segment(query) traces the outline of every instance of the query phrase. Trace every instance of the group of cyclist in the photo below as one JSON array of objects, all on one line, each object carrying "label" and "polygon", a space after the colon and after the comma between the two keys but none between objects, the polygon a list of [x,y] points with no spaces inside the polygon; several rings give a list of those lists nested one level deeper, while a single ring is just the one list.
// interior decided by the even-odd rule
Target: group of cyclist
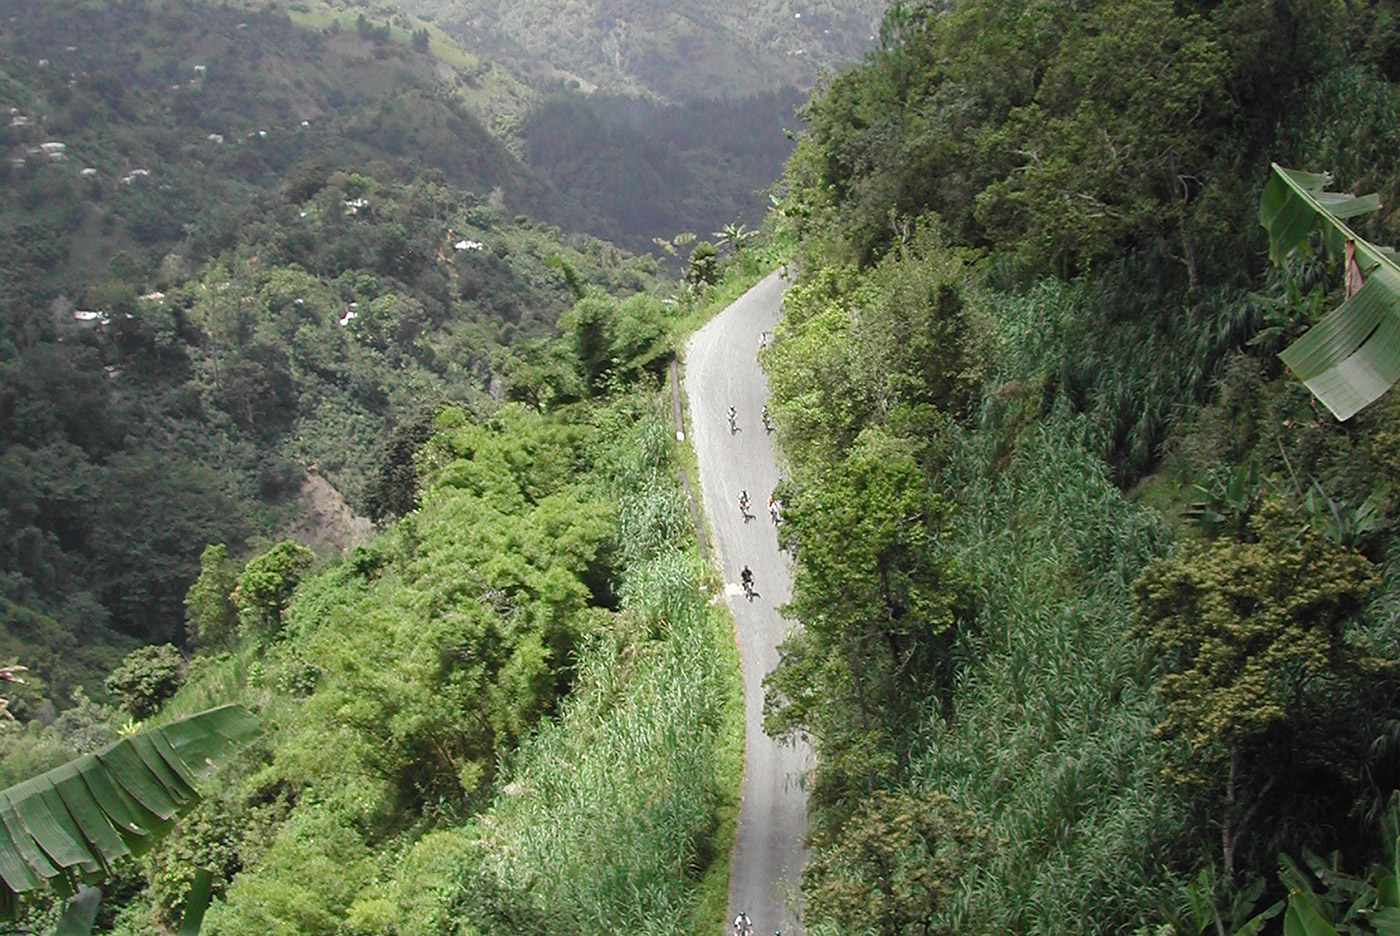
[{"label": "group of cyclist", "polygon": [[[731,936],[754,936],[755,932],[753,924],[746,912],[742,911],[734,918]],[[754,574],[746,563],[740,573],[741,584],[747,598],[751,601],[757,594],[754,588]],[[745,488],[739,495],[738,504],[741,515],[746,523],[754,517],[749,510],[751,501]],[[781,505],[774,495],[770,494],[767,505],[770,517],[776,526],[781,512]],[[731,434],[738,432],[736,408],[730,405],[727,414]],[[761,417],[766,433],[772,433],[774,429],[766,404],[762,409]],[[768,335],[763,331],[760,335],[759,350],[764,350],[768,343]],[[781,936],[780,930],[775,930],[774,936]]]},{"label": "group of cyclist", "polygon": [[[753,573],[747,564],[743,567],[740,577],[745,596],[751,601],[757,595],[753,583]],[[743,489],[738,498],[738,506],[741,516],[746,523],[755,517],[750,511],[751,501],[748,491]],[[767,509],[771,520],[776,527],[781,517],[781,502],[771,493],[767,502]],[[731,433],[738,432],[736,408],[731,405],[726,413]],[[762,421],[767,432],[773,432],[773,427],[766,404],[762,411]]]},{"label": "group of cyclist", "polygon": [[[762,408],[761,415],[761,419],[766,433],[770,434],[775,430],[775,426],[770,416],[766,403]],[[737,424],[737,412],[735,407],[731,405],[728,409],[726,414],[729,427],[731,434],[738,432],[739,428]]]},{"label": "group of cyclist", "polygon": [[[738,505],[742,518],[746,521],[753,519],[753,515],[749,510],[751,502],[746,489],[741,491],[738,500]],[[771,520],[776,525],[780,519],[781,511],[781,503],[777,500],[775,495],[770,494],[767,504],[767,509]]]}]

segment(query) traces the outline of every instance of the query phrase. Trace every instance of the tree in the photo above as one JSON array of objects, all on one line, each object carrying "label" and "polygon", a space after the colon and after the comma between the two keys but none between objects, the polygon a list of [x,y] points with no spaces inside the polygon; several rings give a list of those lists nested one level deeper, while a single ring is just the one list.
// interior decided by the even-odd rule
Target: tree
[{"label": "tree", "polygon": [[880,934],[884,936],[926,936],[953,931],[946,921],[939,925],[939,913],[972,867],[985,856],[986,842],[967,814],[945,794],[878,791],[864,801],[855,816],[841,826],[840,833],[818,847],[803,873],[803,892],[806,898],[809,927],[835,923],[841,933]]},{"label": "tree", "polygon": [[284,540],[248,562],[240,576],[232,598],[244,626],[262,634],[276,633],[281,627],[283,613],[298,583],[314,561],[314,554],[307,548],[289,540]]},{"label": "tree", "polygon": [[713,245],[706,241],[700,241],[695,245],[690,254],[685,273],[686,280],[694,286],[701,287],[714,284],[718,277],[717,253]]},{"label": "tree", "polygon": [[891,758],[903,746],[893,743],[912,720],[912,711],[930,692],[944,653],[943,638],[953,624],[962,584],[949,559],[940,553],[937,536],[948,509],[931,489],[904,441],[875,428],[864,431],[848,456],[797,488],[785,501],[784,520],[800,541],[792,601],[783,612],[804,624],[781,644],[779,666],[766,678],[765,729],[774,734],[806,733],[814,739],[830,789],[815,793],[839,798],[854,790],[869,791],[897,765]]},{"label": "tree", "polygon": [[589,393],[596,395],[606,390],[606,379],[614,364],[612,352],[612,334],[617,311],[616,301],[604,295],[593,295],[577,301],[567,318],[567,323],[574,346],[582,380]]},{"label": "tree", "polygon": [[1092,6],[1065,29],[1029,104],[1012,110],[1005,123],[986,136],[1003,160],[1010,155],[1019,166],[976,196],[978,218],[1016,243],[1033,261],[1051,261],[1058,270],[1073,271],[1080,262],[1121,254],[1124,248],[1156,236],[1177,239],[1180,259],[1194,287],[1201,271],[1191,233],[1192,207],[1211,180],[1213,154],[1233,108],[1228,93],[1231,62],[1213,20],[1165,0],[1124,0]]},{"label": "tree", "polygon": [[416,418],[399,423],[381,455],[378,468],[366,494],[366,509],[371,519],[376,521],[404,516],[416,507],[419,495],[417,472],[415,461],[418,450],[432,437],[435,409],[425,408]]},{"label": "tree", "polygon": [[713,232],[712,236],[721,239],[728,249],[730,253],[736,256],[740,255],[747,242],[755,236],[757,232],[750,230],[742,223],[727,223],[720,231]]},{"label": "tree", "polygon": [[176,692],[184,680],[185,662],[179,651],[171,644],[139,647],[127,655],[106,681],[107,690],[120,698],[127,709],[139,721],[156,713],[163,702]]},{"label": "tree", "polygon": [[1336,739],[1310,746],[1333,731],[1317,729],[1317,713],[1337,709],[1360,686],[1393,668],[1347,637],[1347,627],[1378,581],[1368,561],[1355,551],[1338,549],[1316,530],[1294,531],[1281,501],[1267,500],[1250,520],[1247,541],[1220,539],[1150,563],[1134,585],[1139,616],[1164,670],[1157,684],[1168,710],[1159,732],[1186,740],[1192,761],[1178,779],[1206,787],[1222,796],[1221,843],[1225,879],[1233,877],[1241,838],[1264,796],[1274,786],[1318,768],[1336,776],[1351,771],[1347,764],[1326,761]]},{"label": "tree", "polygon": [[185,617],[187,634],[199,645],[207,647],[221,647],[233,637],[238,623],[238,611],[231,597],[237,585],[237,575],[223,543],[207,545],[200,559],[201,570],[199,577],[191,586],[185,597]]}]

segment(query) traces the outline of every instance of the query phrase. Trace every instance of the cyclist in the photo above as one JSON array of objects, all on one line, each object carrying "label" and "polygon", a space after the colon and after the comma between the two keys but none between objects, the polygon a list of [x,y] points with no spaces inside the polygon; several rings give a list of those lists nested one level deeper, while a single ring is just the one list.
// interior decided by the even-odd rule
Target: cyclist
[{"label": "cyclist", "polygon": [[765,431],[770,433],[774,430],[774,426],[770,418],[766,403],[763,407],[761,416]]},{"label": "cyclist", "polygon": [[746,564],[742,569],[740,577],[742,585],[746,595],[751,599],[754,593],[753,588],[754,577],[750,568]]},{"label": "cyclist", "polygon": [[780,504],[771,493],[767,505],[767,509],[774,524],[777,524],[780,516]]},{"label": "cyclist", "polygon": [[731,405],[728,409],[727,413],[727,417],[731,433],[737,431],[736,418],[736,411],[735,407]]},{"label": "cyclist", "polygon": [[747,515],[750,504],[750,499],[746,489],[744,489],[739,496],[738,503],[742,515]]}]

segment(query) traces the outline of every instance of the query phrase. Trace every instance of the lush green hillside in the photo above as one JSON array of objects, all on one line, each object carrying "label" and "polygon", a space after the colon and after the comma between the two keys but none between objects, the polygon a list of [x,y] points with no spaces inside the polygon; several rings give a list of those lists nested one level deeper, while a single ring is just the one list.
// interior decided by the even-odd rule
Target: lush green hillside
[{"label": "lush green hillside", "polygon": [[[52,256],[39,262],[91,272],[121,248],[158,260],[174,248],[201,260],[228,245],[241,219],[297,184],[298,173],[382,163],[376,175],[405,182],[434,169],[447,184],[495,197],[502,208],[547,220],[579,220],[543,177],[526,169],[471,111],[467,95],[483,69],[474,59],[450,65],[432,51],[387,36],[381,27],[299,26],[275,7],[165,5],[156,3],[15,4],[0,31],[0,49],[6,53],[0,101],[8,115],[0,137],[6,156],[0,182],[17,197],[6,200],[6,225],[31,225]],[[60,152],[42,152],[44,143],[63,145]]]},{"label": "lush green hillside", "polygon": [[4,25],[0,99],[6,113],[0,223],[15,234],[0,246],[0,440],[7,481],[3,495],[4,654],[29,659],[61,702],[77,682],[100,696],[105,673],[132,641],[181,639],[184,598],[205,543],[225,540],[236,550],[296,528],[306,539],[343,545],[388,502],[375,473],[395,431],[441,401],[483,399],[496,385],[501,349],[523,337],[546,335],[574,297],[565,274],[625,293],[645,288],[653,264],[630,261],[609,245],[529,222],[508,206],[548,200],[549,185],[513,157],[454,97],[432,90],[441,63],[430,54],[370,34],[302,30],[281,14],[229,7],[196,12],[139,4],[17,4]]},{"label": "lush green hillside", "polygon": [[456,0],[413,0],[404,7],[420,15],[430,17],[467,46],[511,64],[540,83],[561,85],[584,90],[683,101],[698,97],[739,98],[789,85],[809,87],[821,73],[858,59],[874,42],[885,3],[873,0],[845,3],[778,0],[741,4],[701,2],[671,5],[644,0],[593,6],[542,0],[523,2],[460,2]]},{"label": "lush green hillside", "polygon": [[[617,303],[595,294],[561,339],[561,380],[584,380],[576,340],[586,334],[608,341],[618,363],[640,365],[630,378],[619,370],[612,391],[539,411],[516,403],[438,413],[418,461],[420,506],[365,547],[309,573],[286,543],[225,574],[210,562],[200,583],[206,609],[230,601],[244,611],[235,630],[205,631],[211,650],[149,697],[158,706],[181,683],[159,718],[236,697],[259,713],[264,740],[221,778],[209,797],[141,867],[122,867],[105,910],[115,933],[152,934],[168,931],[195,867],[213,867],[220,895],[202,929],[209,934],[594,933],[618,926],[664,933],[694,933],[719,924],[727,875],[725,814],[735,807],[742,717],[733,634],[700,555],[675,471],[673,437],[654,374],[626,352],[641,320],[662,314],[658,302]],[[87,703],[48,726],[0,732],[5,771],[33,771],[111,736],[115,713]],[[263,604],[249,597],[274,580],[281,592]]]},{"label": "lush green hillside", "polygon": [[[767,358],[780,436],[791,465],[783,516],[797,559],[792,613],[804,623],[769,682],[770,728],[809,733],[820,754],[813,789],[813,857],[804,877],[809,933],[1227,932],[1283,893],[1277,856],[1338,851],[1338,866],[1359,872],[1375,854],[1377,819],[1400,779],[1396,748],[1395,518],[1395,395],[1339,424],[1274,356],[1344,297],[1340,244],[1271,267],[1257,209],[1270,161],[1339,174],[1339,190],[1379,191],[1388,206],[1400,175],[1395,16],[1389,3],[1277,5],[1103,0],[1074,7],[982,1],[891,11],[885,48],[823,87],[807,109],[808,128],[786,170],[785,225],[799,240],[803,275]],[[1357,224],[1384,244],[1400,235],[1389,210]]]}]

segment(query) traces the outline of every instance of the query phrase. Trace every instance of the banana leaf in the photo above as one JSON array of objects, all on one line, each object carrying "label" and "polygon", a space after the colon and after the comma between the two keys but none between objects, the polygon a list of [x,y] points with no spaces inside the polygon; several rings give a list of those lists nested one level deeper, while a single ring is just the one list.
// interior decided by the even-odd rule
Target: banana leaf
[{"label": "banana leaf", "polygon": [[101,889],[85,886],[80,888],[77,894],[68,901],[51,936],[87,936],[92,932],[101,896]]},{"label": "banana leaf", "polygon": [[0,792],[0,919],[15,919],[20,896],[46,883],[65,898],[106,877],[117,859],[143,853],[199,800],[194,782],[260,732],[257,720],[241,706],[226,705],[143,731]]},{"label": "banana leaf", "polygon": [[177,936],[198,936],[204,916],[211,902],[212,896],[212,874],[207,868],[196,871]]},{"label": "banana leaf", "polygon": [[1286,169],[1274,164],[1274,172],[1260,200],[1260,223],[1269,232],[1271,260],[1281,265],[1291,253],[1310,251],[1309,233],[1319,228],[1329,250],[1340,254],[1347,243],[1353,244],[1356,263],[1365,281],[1359,290],[1281,353],[1280,358],[1339,420],[1345,421],[1385,393],[1400,377],[1400,271],[1393,251],[1364,241],[1342,221],[1380,208],[1377,195],[1358,196],[1324,191],[1331,176]]}]

